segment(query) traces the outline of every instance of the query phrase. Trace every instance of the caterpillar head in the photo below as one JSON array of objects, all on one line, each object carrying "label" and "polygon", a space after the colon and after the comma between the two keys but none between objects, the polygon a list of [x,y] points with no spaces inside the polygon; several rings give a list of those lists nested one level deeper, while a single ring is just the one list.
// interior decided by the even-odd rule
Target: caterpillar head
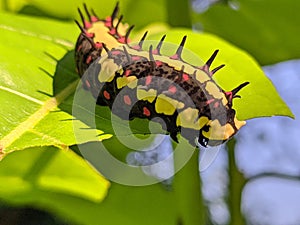
[{"label": "caterpillar head", "polygon": [[209,145],[210,146],[214,146],[219,145],[225,142],[237,133],[240,128],[246,124],[246,122],[237,120],[235,116],[233,122],[228,122],[222,126],[218,120],[211,120],[201,129],[199,133],[199,137],[195,139],[195,143],[197,147],[200,145],[205,147]]},{"label": "caterpillar head", "polygon": [[[244,121],[240,121],[236,118],[234,109],[228,109],[227,112],[228,114],[226,116],[226,111],[223,111],[224,114],[213,118],[204,115],[198,118],[198,114],[197,109],[189,108],[178,114],[177,124],[180,124],[180,131],[181,135],[189,141],[191,145],[199,147],[201,146],[205,147],[210,146],[214,146],[219,145],[225,142],[236,134],[242,126],[243,126],[247,123]],[[177,141],[175,134],[170,136],[176,141]]]},{"label": "caterpillar head", "polygon": [[215,100],[210,102],[209,106],[211,114],[215,114],[209,119],[206,122],[200,130],[198,139],[197,137],[195,141],[197,146],[201,145],[205,147],[208,145],[213,146],[221,144],[225,142],[237,133],[241,127],[247,123],[244,121],[240,121],[236,118],[235,111],[232,107],[232,99],[241,97],[236,93],[245,86],[249,84],[249,82],[245,82],[240,85],[236,88],[231,91],[227,92],[223,92],[225,96],[227,101],[226,105],[222,105],[222,101]]}]

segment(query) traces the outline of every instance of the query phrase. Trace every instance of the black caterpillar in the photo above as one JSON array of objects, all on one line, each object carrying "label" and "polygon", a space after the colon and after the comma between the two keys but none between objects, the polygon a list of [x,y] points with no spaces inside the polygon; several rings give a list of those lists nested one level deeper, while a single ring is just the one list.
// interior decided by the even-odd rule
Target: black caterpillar
[{"label": "black caterpillar", "polygon": [[241,97],[236,93],[250,82],[243,83],[231,91],[226,92],[220,88],[212,78],[213,74],[225,65],[221,65],[211,70],[210,67],[219,50],[216,50],[203,66],[193,66],[183,60],[181,56],[187,36],[184,36],[174,55],[170,57],[161,55],[160,50],[166,37],[164,35],[155,48],[151,46],[147,51],[142,49],[143,43],[146,37],[147,31],[137,45],[130,45],[129,34],[133,27],[128,27],[122,23],[122,17],[117,17],[119,8],[117,3],[112,15],[100,20],[93,10],[89,11],[84,4],[84,8],[88,19],[84,18],[83,13],[78,9],[83,25],[76,21],[81,31],[76,44],[75,56],[77,71],[82,79],[84,88],[90,91],[97,100],[97,104],[110,107],[114,113],[124,119],[143,118],[151,119],[159,118],[164,121],[163,128],[170,133],[173,140],[177,142],[178,132],[194,146],[220,145],[234,135],[244,125],[246,121],[238,121],[235,115],[235,111],[232,107],[233,98]]}]

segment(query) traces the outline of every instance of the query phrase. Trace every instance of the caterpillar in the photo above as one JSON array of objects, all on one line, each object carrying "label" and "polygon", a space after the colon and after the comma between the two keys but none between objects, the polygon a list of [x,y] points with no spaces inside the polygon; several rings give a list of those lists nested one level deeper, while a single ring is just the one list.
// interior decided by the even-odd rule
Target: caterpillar
[{"label": "caterpillar", "polygon": [[122,22],[123,16],[118,17],[119,7],[117,2],[112,14],[104,19],[100,19],[93,10],[89,11],[84,3],[84,9],[87,19],[78,7],[78,11],[83,24],[76,22],[81,31],[76,43],[75,52],[76,69],[82,80],[83,88],[91,92],[99,105],[111,107],[112,112],[123,119],[145,118],[151,120],[160,121],[163,127],[174,141],[178,143],[178,132],[192,145],[198,147],[203,147],[220,145],[236,134],[239,129],[245,125],[246,121],[239,121],[233,108],[233,99],[241,97],[236,93],[250,83],[246,81],[230,91],[224,91],[213,79],[213,75],[225,65],[221,65],[211,70],[210,67],[218,52],[217,49],[203,66],[195,66],[190,64],[182,59],[182,53],[187,37],[185,36],[171,57],[162,55],[161,51],[166,35],[161,38],[156,47],[151,46],[146,51],[142,47],[146,39],[147,31],[136,45],[132,45],[129,38],[133,26],[129,27]]}]

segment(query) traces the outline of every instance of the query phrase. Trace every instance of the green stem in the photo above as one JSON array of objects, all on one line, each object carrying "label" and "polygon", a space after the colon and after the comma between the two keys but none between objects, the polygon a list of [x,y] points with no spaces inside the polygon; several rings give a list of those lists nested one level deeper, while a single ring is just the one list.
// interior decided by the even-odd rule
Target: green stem
[{"label": "green stem", "polygon": [[[198,158],[199,150],[193,150],[192,156],[187,162],[183,168],[176,173],[174,180],[174,185],[173,185],[176,201],[178,213],[177,221],[176,225],[205,225],[206,218],[205,215],[205,208],[203,204],[201,189],[201,183],[199,175]],[[182,165],[182,155],[175,152],[174,156],[175,168]],[[182,151],[191,151],[186,149],[182,149]],[[186,154],[191,154],[190,152]]]},{"label": "green stem", "polygon": [[242,225],[246,223],[243,216],[241,212],[241,199],[242,191],[245,185],[246,181],[246,180],[243,175],[238,169],[235,162],[235,154],[234,150],[236,142],[233,138],[228,142],[227,147],[228,147],[229,167],[229,178],[230,180],[229,185],[228,202],[230,210],[231,219],[231,223],[230,224],[234,225],[238,224]]}]

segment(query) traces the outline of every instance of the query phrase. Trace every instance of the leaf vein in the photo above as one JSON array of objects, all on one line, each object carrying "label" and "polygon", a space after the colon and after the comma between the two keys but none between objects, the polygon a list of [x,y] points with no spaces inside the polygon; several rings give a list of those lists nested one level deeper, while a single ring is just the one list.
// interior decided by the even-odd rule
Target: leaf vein
[{"label": "leaf vein", "polygon": [[78,80],[75,81],[69,85],[54,97],[48,100],[34,113],[30,116],[29,115],[28,119],[19,124],[16,128],[9,133],[0,140],[0,145],[3,151],[8,147],[21,136],[26,132],[33,129],[41,120],[49,114],[49,112],[53,110],[65,99],[72,93],[74,92],[78,83]]},{"label": "leaf vein", "polygon": [[1,86],[0,85],[0,89],[16,95],[31,101],[36,103],[40,105],[42,105],[45,103],[41,101],[25,94],[20,92],[7,87]]}]

